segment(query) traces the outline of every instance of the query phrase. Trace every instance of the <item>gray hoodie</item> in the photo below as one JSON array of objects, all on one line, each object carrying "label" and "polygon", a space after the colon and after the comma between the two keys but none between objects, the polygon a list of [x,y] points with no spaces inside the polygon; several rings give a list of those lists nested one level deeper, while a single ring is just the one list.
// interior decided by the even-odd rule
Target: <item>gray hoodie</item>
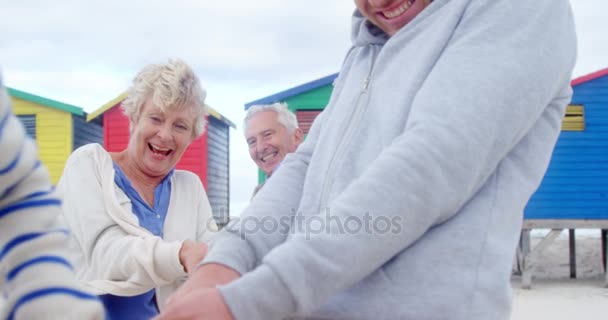
[{"label": "gray hoodie", "polygon": [[236,319],[509,319],[511,304],[510,272],[521,225],[523,208],[543,177],[561,126],[561,120],[572,93],[569,83],[575,60],[576,41],[571,11],[567,0],[436,0],[411,22],[390,38],[355,11],[353,18],[352,47],[345,60],[327,108],[314,123],[309,136],[296,152],[287,156],[282,165],[236,222],[219,235],[204,263],[215,262],[232,267],[243,275],[240,279],[218,288]]}]

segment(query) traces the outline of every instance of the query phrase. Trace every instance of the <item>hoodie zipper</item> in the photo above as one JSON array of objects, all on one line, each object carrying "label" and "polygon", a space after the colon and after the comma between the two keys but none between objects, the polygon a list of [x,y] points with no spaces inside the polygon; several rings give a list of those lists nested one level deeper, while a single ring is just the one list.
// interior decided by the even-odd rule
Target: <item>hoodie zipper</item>
[{"label": "hoodie zipper", "polygon": [[342,138],[338,140],[338,147],[330,160],[321,192],[322,196],[319,209],[323,208],[326,206],[333,181],[331,178],[330,172],[334,172],[334,167],[336,163],[336,159],[339,159],[338,155],[344,152],[360,120],[361,115],[363,114],[365,103],[361,103],[362,97],[368,93],[377,53],[371,45],[372,53],[370,66],[367,74],[363,81],[361,90],[357,98],[355,110],[351,114],[348,120],[345,124],[346,127],[344,128]]}]

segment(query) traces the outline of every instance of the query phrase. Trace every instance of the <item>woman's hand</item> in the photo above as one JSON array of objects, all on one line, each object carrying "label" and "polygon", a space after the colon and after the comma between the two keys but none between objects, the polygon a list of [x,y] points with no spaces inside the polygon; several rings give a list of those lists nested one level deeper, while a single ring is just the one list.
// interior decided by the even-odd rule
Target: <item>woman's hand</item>
[{"label": "woman's hand", "polygon": [[201,242],[197,242],[192,240],[184,240],[180,249],[179,254],[179,259],[181,264],[186,272],[186,273],[190,274],[196,267],[204,258],[207,254],[208,248],[207,244]]}]

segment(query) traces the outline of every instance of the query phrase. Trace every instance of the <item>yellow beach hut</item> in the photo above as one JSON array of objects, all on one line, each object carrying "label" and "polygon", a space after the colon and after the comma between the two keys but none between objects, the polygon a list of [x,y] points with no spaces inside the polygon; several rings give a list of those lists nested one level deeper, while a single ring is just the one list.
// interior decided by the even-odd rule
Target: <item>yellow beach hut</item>
[{"label": "yellow beach hut", "polygon": [[8,87],[8,92],[11,98],[14,112],[23,123],[29,136],[37,142],[42,163],[48,168],[52,182],[56,184],[61,176],[66,160],[73,150],[85,144],[95,142],[103,145],[103,130],[99,121],[86,122],[86,114],[82,108],[43,97]]}]

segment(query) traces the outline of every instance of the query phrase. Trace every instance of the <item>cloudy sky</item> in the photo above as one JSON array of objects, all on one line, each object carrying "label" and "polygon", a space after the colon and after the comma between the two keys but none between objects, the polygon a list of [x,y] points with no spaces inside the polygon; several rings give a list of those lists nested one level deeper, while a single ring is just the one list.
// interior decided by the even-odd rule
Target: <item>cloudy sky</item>
[{"label": "cloudy sky", "polygon": [[[194,67],[208,92],[207,102],[239,127],[231,132],[231,214],[237,214],[245,206],[256,182],[256,168],[248,156],[241,129],[245,103],[337,72],[349,45],[350,16],[354,8],[353,0],[310,0],[302,1],[268,0],[261,1],[245,0],[220,1],[188,0],[161,1],[157,0],[104,1],[58,0],[54,1],[32,0],[0,0],[0,67],[7,85],[17,89],[81,107],[88,112],[95,110],[126,89],[135,73],[147,63],[163,62],[172,57],[180,57]],[[608,67],[608,3],[604,0],[571,0],[578,31],[578,61],[573,76],[579,76]]]}]

